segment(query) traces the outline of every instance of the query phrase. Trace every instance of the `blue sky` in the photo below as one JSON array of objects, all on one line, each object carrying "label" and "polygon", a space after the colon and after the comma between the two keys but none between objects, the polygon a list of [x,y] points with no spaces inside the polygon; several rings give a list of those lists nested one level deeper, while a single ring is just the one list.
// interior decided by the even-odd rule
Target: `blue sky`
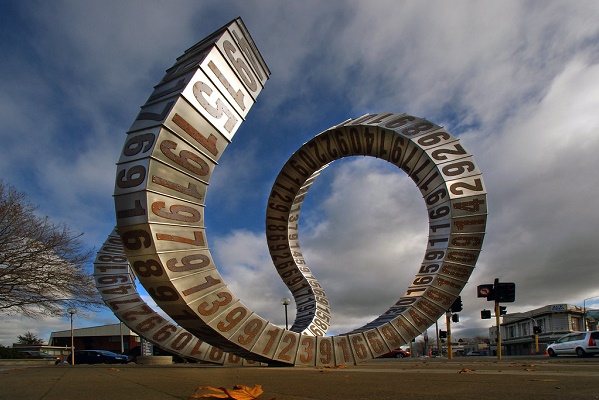
[{"label": "blue sky", "polygon": [[[428,119],[446,127],[472,153],[485,179],[490,210],[485,244],[476,269],[462,295],[465,308],[453,334],[471,335],[486,330],[490,323],[479,319],[479,311],[491,305],[475,297],[475,286],[498,279],[517,283],[517,302],[507,307],[512,312],[558,303],[582,304],[583,299],[599,295],[597,273],[599,213],[593,208],[599,191],[595,169],[599,138],[599,9],[596,1],[577,1],[575,6],[564,1],[302,1],[23,1],[3,1],[0,5],[0,112],[1,168],[3,181],[26,193],[39,206],[39,213],[83,233],[87,246],[99,248],[115,224],[112,196],[117,163],[127,130],[154,87],[182,52],[232,19],[241,16],[273,74],[215,169],[206,198],[206,223],[209,244],[217,265],[235,294],[254,311],[280,325],[285,321],[279,299],[288,295],[269,258],[264,231],[265,202],[276,175],[291,153],[318,133],[346,119],[370,112],[405,112]],[[375,159],[357,158],[336,162],[319,177],[302,208],[301,240],[306,260],[326,290],[332,304],[332,333],[354,328],[385,311],[404,291],[419,265],[426,245],[426,211],[418,190],[403,172]],[[35,320],[3,316],[0,343],[6,345],[28,330],[47,340],[51,331],[68,329],[67,317]],[[109,311],[76,318],[79,327],[117,322]]]}]

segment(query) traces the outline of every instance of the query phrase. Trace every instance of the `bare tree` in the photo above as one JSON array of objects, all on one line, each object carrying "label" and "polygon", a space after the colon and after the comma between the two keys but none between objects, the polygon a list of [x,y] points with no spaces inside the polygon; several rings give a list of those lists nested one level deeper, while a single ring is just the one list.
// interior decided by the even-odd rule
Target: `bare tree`
[{"label": "bare tree", "polygon": [[29,331],[28,331],[23,335],[19,335],[17,336],[18,342],[16,343],[27,345],[42,345],[44,344],[44,340],[40,338],[39,338],[34,334]]},{"label": "bare tree", "polygon": [[19,314],[32,317],[44,315],[64,315],[67,307],[76,307],[86,310],[93,310],[102,304],[91,274],[85,268],[90,262],[94,253],[93,249],[86,249],[80,240],[81,234],[73,234],[66,225],[53,223],[46,217],[40,217],[35,214],[37,207],[28,200],[25,194],[0,181],[0,313],[9,314]]}]

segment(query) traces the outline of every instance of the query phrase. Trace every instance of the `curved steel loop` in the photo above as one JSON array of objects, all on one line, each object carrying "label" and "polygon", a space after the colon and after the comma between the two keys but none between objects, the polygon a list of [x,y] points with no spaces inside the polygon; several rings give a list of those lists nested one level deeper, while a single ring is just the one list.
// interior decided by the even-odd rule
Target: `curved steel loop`
[{"label": "curved steel loop", "polygon": [[[135,273],[127,261],[122,242],[114,229],[97,253],[94,263],[94,272],[95,284],[104,302],[113,312],[118,319],[134,332],[157,347],[186,359],[218,364],[246,366],[257,366],[262,364],[254,361],[243,359],[233,354],[227,353],[199,339],[193,334],[164,318],[147,304],[137,290],[135,283]],[[150,276],[156,272],[155,266],[151,265],[137,265],[137,274]]]},{"label": "curved steel loop", "polygon": [[[483,241],[486,223],[486,192],[481,175],[471,156],[451,134],[427,120],[404,114],[369,114],[333,127],[303,145],[286,163],[274,184],[267,207],[266,227],[270,250],[276,268],[296,299],[299,314],[291,330],[282,329],[254,313],[230,291],[216,267],[209,250],[204,225],[205,194],[215,166],[255,101],[270,73],[241,20],[236,19],[187,51],[177,61],[157,86],[130,128],[118,163],[114,193],[118,232],[128,261],[141,283],[159,307],[188,332],[218,349],[252,361],[290,365],[339,365],[356,363],[378,356],[409,342],[433,323],[449,308],[464,286],[474,267]],[[305,193],[320,170],[334,160],[352,155],[373,156],[395,164],[411,177],[423,195],[429,215],[429,238],[423,262],[405,294],[382,315],[364,326],[345,334],[332,337],[323,336],[330,323],[330,309],[324,292],[308,268],[299,249],[299,238],[294,230]],[[118,302],[130,300],[119,296]]]}]

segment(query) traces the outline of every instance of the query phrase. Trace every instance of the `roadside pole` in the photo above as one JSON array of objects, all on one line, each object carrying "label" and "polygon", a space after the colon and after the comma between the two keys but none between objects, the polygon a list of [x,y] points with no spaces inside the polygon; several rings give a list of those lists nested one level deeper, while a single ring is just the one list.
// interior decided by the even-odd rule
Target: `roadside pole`
[{"label": "roadside pole", "polygon": [[500,308],[499,303],[496,299],[495,304],[495,315],[496,319],[497,337],[497,356],[498,360],[501,360],[502,346],[501,340],[500,319]]},{"label": "roadside pole", "polygon": [[451,314],[450,312],[446,312],[446,318],[447,336],[446,341],[447,339],[447,351],[448,359],[451,360],[452,358],[452,344],[451,327],[450,329],[451,321]]}]

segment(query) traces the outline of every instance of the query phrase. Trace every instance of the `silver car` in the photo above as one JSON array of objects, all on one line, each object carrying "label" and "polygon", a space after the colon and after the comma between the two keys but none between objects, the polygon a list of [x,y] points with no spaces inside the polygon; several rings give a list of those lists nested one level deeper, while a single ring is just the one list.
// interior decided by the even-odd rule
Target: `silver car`
[{"label": "silver car", "polygon": [[588,331],[584,332],[576,332],[570,333],[560,338],[555,342],[551,344],[547,347],[547,352],[549,356],[553,357],[564,354],[576,355],[580,357],[590,356],[599,353],[599,331]]}]

